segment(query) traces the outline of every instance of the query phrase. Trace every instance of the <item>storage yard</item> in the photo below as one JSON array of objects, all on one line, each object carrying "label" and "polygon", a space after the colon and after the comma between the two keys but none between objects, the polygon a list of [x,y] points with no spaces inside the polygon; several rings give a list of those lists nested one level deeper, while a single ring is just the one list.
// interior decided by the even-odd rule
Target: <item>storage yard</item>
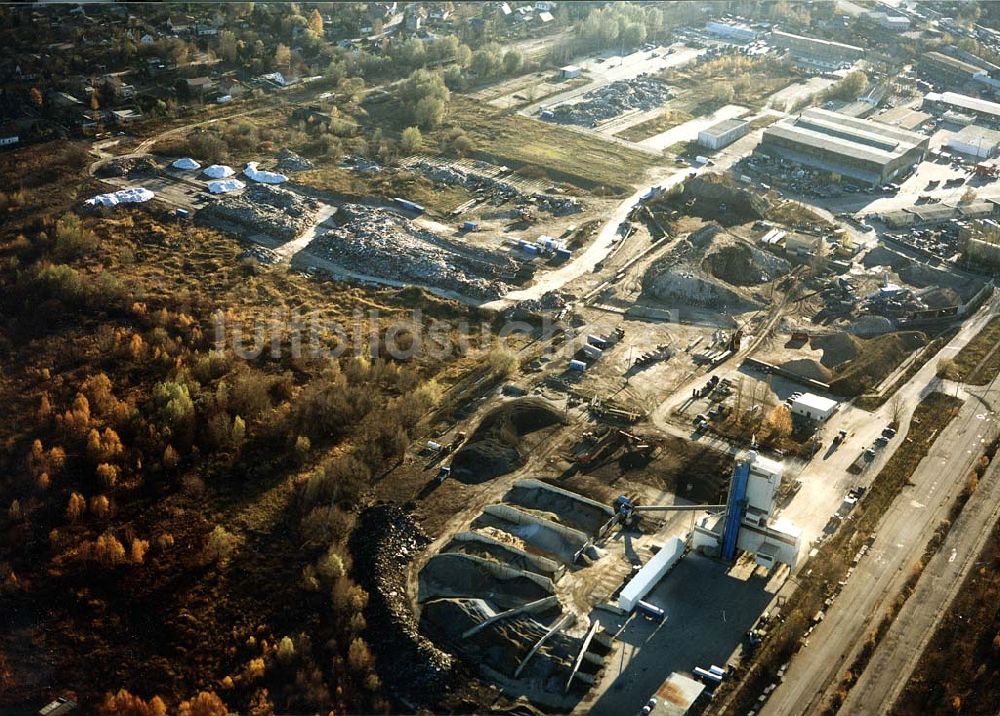
[{"label": "storage yard", "polygon": [[[429,426],[372,489],[373,505],[358,519],[372,540],[387,523],[386,543],[355,544],[355,571],[373,566],[368,585],[389,650],[398,644],[410,659],[395,692],[421,708],[459,674],[476,674],[496,698],[547,711],[605,714],[659,713],[648,703],[670,683],[694,683],[696,709],[711,709],[711,699],[747,667],[772,628],[818,615],[783,614],[785,600],[821,545],[853,528],[851,516],[892,454],[940,355],[993,311],[998,169],[973,157],[942,159],[942,148],[984,133],[940,130],[944,112],[959,109],[991,117],[993,103],[928,92],[920,114],[909,86],[865,99],[825,94],[855,66],[875,76],[862,47],[741,24],[711,24],[678,34],[677,44],[614,57],[592,56],[544,72],[485,83],[452,101],[448,129],[465,131],[475,150],[446,151],[444,128],[401,157],[346,152],[334,166],[286,148],[215,165],[207,156],[135,155],[96,162],[91,174],[110,190],[84,198],[88,210],[108,217],[128,204],[164,203],[177,219],[226,232],[245,244],[240,259],[265,267],[277,263],[321,280],[404,288],[452,301],[497,330],[508,319],[525,328],[521,341],[505,348],[499,339],[467,358],[480,369],[503,350],[508,368],[477,378],[452,411],[428,412]],[[351,116],[360,123],[391,114],[401,106],[387,89],[386,98]],[[731,67],[751,78],[737,89],[726,83]],[[969,375],[969,358],[941,376]],[[932,57],[926,71],[955,68]],[[874,102],[858,119],[847,107]],[[824,106],[787,109],[805,99]],[[393,189],[420,186],[421,197]]]}]

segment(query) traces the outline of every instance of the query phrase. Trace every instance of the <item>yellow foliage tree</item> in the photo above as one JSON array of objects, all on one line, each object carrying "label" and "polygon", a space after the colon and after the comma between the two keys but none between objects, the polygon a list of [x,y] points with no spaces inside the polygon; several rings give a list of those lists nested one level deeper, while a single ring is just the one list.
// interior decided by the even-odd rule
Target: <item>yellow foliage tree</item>
[{"label": "yellow foliage tree", "polygon": [[166,716],[167,710],[164,702],[158,695],[151,698],[148,702],[124,689],[120,689],[117,693],[108,692],[98,710],[99,716]]},{"label": "yellow foliage tree", "polygon": [[227,716],[228,712],[228,708],[218,695],[211,691],[203,691],[191,700],[182,701],[178,707],[178,716]]},{"label": "yellow foliage tree", "polygon": [[69,498],[66,514],[70,522],[75,522],[86,510],[86,500],[82,495],[74,491]]}]

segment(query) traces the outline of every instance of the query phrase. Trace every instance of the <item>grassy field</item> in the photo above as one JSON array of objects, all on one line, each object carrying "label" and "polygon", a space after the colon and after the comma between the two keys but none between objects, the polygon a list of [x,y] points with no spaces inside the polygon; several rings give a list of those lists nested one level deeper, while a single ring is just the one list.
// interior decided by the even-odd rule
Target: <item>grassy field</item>
[{"label": "grassy field", "polygon": [[981,566],[969,574],[928,645],[892,711],[900,716],[917,713],[926,714],[949,713],[990,714],[1000,713],[1000,672],[997,655],[1000,650],[1000,598],[1000,523],[994,529],[977,562]]},{"label": "grassy field", "polygon": [[666,110],[658,116],[635,125],[615,134],[616,136],[629,141],[638,142],[666,131],[692,119],[692,115],[686,112],[677,110]]},{"label": "grassy field", "polygon": [[530,166],[551,179],[570,183],[599,194],[625,195],[657,161],[655,157],[585,133],[507,113],[462,97],[452,99],[449,120],[450,125],[462,128],[474,141],[476,149],[474,154],[483,159],[515,167]]},{"label": "grassy field", "polygon": [[659,75],[665,81],[686,92],[676,102],[694,115],[704,114],[728,103],[740,104],[755,109],[763,107],[765,100],[772,94],[790,85],[799,78],[798,72],[787,64],[768,58],[749,58],[738,56],[726,56],[702,64],[665,70]]},{"label": "grassy field", "polygon": [[873,481],[868,493],[855,510],[853,527],[843,527],[821,546],[818,553],[801,573],[796,591],[790,596],[781,613],[783,621],[768,634],[754,659],[716,692],[716,700],[727,713],[746,713],[766,686],[777,681],[777,670],[789,660],[798,649],[815,613],[825,608],[824,601],[830,593],[831,586],[844,579],[853,556],[876,529],[880,521],[929,450],[935,439],[954,417],[962,403],[959,399],[936,392],[925,397],[915,410],[908,433],[900,438],[899,446]]},{"label": "grassy field", "polygon": [[976,385],[985,385],[995,378],[1000,371],[1000,317],[995,317],[951,359],[944,359],[939,362],[938,374],[943,377]]}]

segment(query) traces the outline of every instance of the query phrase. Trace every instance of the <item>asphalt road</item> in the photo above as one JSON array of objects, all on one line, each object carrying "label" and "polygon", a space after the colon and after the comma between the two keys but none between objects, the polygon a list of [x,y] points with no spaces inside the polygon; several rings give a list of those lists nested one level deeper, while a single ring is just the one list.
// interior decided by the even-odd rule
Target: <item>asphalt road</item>
[{"label": "asphalt road", "polygon": [[[963,486],[973,463],[980,455],[984,444],[995,433],[996,421],[990,407],[1000,401],[1000,386],[981,391],[982,398],[966,392],[958,386],[944,383],[934,376],[937,359],[933,358],[900,390],[904,411],[900,435],[920,427],[909,425],[913,410],[920,397],[936,390],[958,394],[966,400],[959,413],[937,439],[911,479],[912,485],[904,488],[879,525],[874,543],[803,648],[793,659],[782,683],[772,694],[761,713],[783,716],[816,712],[840,675],[847,669],[870,630],[874,627],[909,575],[912,567],[921,557],[929,538]],[[982,310],[939,355],[950,356],[965,344],[990,317],[992,310]],[[888,404],[868,420],[872,428],[881,430]],[[805,498],[804,489],[792,504],[793,508]],[[871,480],[881,466],[877,463],[869,471]],[[880,458],[880,463],[888,457],[888,448]]]},{"label": "asphalt road", "polygon": [[899,613],[839,712],[845,714],[883,714],[889,711],[901,693],[943,616],[973,567],[992,531],[992,527],[1000,517],[1000,463],[993,463],[980,482],[977,490],[967,503],[941,548],[926,567],[914,592]]}]

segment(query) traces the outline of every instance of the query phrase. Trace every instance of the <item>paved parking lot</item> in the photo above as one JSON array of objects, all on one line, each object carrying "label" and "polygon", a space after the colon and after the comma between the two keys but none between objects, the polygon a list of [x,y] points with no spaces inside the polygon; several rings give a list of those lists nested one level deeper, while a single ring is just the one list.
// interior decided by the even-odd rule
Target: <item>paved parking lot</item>
[{"label": "paved parking lot", "polygon": [[[670,673],[677,671],[689,672],[696,666],[724,665],[755,621],[773,598],[778,587],[764,578],[752,576],[745,580],[734,576],[730,566],[694,553],[688,553],[644,600],[664,609],[666,616],[663,622],[655,622],[636,615],[619,635],[616,644],[618,648],[609,659],[597,699],[589,708],[594,716],[618,716],[638,713]],[[610,632],[617,633],[626,618],[599,611],[598,616]]]}]

